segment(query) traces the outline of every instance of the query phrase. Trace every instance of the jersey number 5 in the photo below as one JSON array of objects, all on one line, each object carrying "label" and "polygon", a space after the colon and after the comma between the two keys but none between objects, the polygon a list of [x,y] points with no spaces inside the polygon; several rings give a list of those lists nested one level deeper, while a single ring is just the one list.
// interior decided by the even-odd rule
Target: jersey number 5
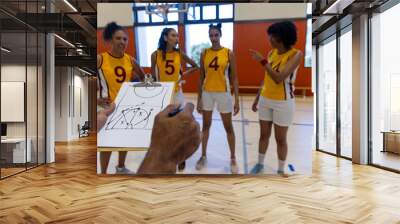
[{"label": "jersey number 5", "polygon": [[173,63],[173,60],[166,60],[165,68],[166,68],[165,72],[167,75],[171,75],[174,74],[175,70],[175,69],[172,63]]},{"label": "jersey number 5", "polygon": [[123,83],[125,81],[126,77],[126,72],[124,68],[120,66],[116,66],[114,70],[115,74],[117,77],[116,81],[119,83]]},{"label": "jersey number 5", "polygon": [[218,62],[218,56],[217,56],[209,63],[209,67],[212,68],[214,68],[215,71],[217,71],[219,67]]}]

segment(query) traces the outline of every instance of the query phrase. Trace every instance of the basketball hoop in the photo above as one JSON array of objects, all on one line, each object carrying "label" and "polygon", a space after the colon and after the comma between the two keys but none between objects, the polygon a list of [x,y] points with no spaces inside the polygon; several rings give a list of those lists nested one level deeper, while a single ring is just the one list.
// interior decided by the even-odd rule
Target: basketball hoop
[{"label": "basketball hoop", "polygon": [[163,18],[164,22],[167,22],[168,20],[169,7],[171,7],[167,4],[168,3],[164,4],[160,3],[162,4],[156,6],[157,10],[160,12],[160,16]]},{"label": "basketball hoop", "polygon": [[188,4],[186,3],[176,4],[178,3],[149,3],[146,7],[146,13],[149,14],[153,14],[157,15],[163,19],[165,23],[168,22],[168,13],[187,13],[188,11]]}]

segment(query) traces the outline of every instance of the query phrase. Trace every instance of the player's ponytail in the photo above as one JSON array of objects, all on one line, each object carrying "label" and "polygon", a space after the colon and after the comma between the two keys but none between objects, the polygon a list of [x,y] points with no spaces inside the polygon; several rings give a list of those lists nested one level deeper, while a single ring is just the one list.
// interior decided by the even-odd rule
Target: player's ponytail
[{"label": "player's ponytail", "polygon": [[[162,52],[163,61],[164,60],[166,60],[166,55],[167,43],[168,42],[164,39],[167,38],[169,33],[173,30],[175,29],[171,28],[164,28],[160,36],[158,44],[158,50],[161,50]],[[176,48],[174,48],[175,51],[179,50]]]},{"label": "player's ponytail", "polygon": [[123,27],[122,27],[115,22],[111,22],[107,24],[103,32],[103,37],[104,41],[108,41],[112,40],[112,38],[115,32],[119,30],[123,30]]}]

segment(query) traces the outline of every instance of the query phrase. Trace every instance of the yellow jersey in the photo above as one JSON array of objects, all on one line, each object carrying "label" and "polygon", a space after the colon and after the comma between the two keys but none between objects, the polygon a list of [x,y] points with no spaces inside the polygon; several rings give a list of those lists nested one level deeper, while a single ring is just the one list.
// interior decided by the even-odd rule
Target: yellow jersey
[{"label": "yellow jersey", "polygon": [[133,76],[133,66],[131,56],[125,53],[122,57],[118,58],[111,55],[111,54],[107,52],[101,54],[101,64],[99,67],[98,77],[100,92],[100,98],[109,98],[114,101],[123,83],[126,82],[131,81]]},{"label": "yellow jersey", "polygon": [[229,49],[224,47],[216,51],[210,48],[205,49],[203,61],[204,65],[205,73],[205,77],[203,85],[203,89],[208,92],[226,92],[230,91],[229,74]]},{"label": "yellow jersey", "polygon": [[[294,83],[296,78],[297,72],[297,67],[294,72],[287,78],[280,83],[276,83],[270,76],[266,71],[264,81],[261,93],[262,96],[268,99],[276,100],[280,100],[282,101],[294,98]],[[277,48],[272,51],[268,58],[268,63],[270,63],[272,68],[276,71],[282,71],[285,67],[289,59],[295,55],[299,50],[294,48],[293,48],[288,51],[282,54],[278,54]]]},{"label": "yellow jersey", "polygon": [[181,88],[178,82],[181,76],[181,56],[179,51],[176,51],[166,52],[166,56],[164,61],[163,57],[163,53],[162,50],[157,50],[156,53],[156,70],[159,81],[164,82],[175,82],[175,87],[174,92],[178,92]]}]

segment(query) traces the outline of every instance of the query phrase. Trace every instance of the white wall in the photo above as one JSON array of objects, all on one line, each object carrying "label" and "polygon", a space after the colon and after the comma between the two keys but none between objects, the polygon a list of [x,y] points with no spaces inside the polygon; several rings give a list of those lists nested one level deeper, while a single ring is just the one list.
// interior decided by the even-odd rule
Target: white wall
[{"label": "white wall", "polygon": [[68,141],[68,125],[67,123],[69,115],[68,109],[69,105],[68,101],[69,99],[68,93],[69,83],[69,77],[68,73],[69,69],[68,67],[56,67],[55,70],[55,109],[55,141]]},{"label": "white wall", "polygon": [[[20,122],[7,122],[7,137],[12,138],[25,138],[25,134],[29,140],[30,138],[33,162],[34,160],[36,163],[37,153],[39,153],[39,163],[44,163],[44,152],[45,148],[44,136],[45,132],[44,127],[45,123],[44,116],[44,92],[45,94],[44,85],[44,75],[42,72],[42,67],[30,66],[25,67],[25,64],[3,64],[1,67],[1,80],[14,82],[14,81],[26,83],[26,107],[23,105],[20,112],[24,114],[26,109],[26,121]],[[1,110],[12,110],[12,108],[8,108],[2,107]],[[2,95],[2,98],[7,96]],[[24,79],[27,78],[27,81]]]},{"label": "white wall", "polygon": [[[1,68],[1,81],[18,81],[25,82],[25,65],[21,65],[16,64],[12,65],[2,65]],[[28,66],[28,70],[30,70],[33,68]]]},{"label": "white wall", "polygon": [[133,26],[133,22],[134,22],[132,7],[133,7],[133,3],[97,3],[97,27],[100,28],[104,28],[107,24],[108,23],[113,21],[122,26]]},{"label": "white wall", "polygon": [[296,18],[306,18],[307,3],[235,3],[235,16],[234,20],[237,21],[262,20],[287,19]]},{"label": "white wall", "polygon": [[[50,33],[46,35],[46,75],[45,79],[46,85],[46,130],[46,163],[50,163],[55,162],[55,38],[53,34]],[[54,12],[54,7],[48,0],[46,3],[46,7],[50,9],[49,12]]]},{"label": "white wall", "polygon": [[352,102],[352,162],[360,164],[367,164],[368,160],[367,156],[368,154],[368,87],[368,78],[367,74],[368,66],[368,41],[367,37],[368,29],[368,15],[361,15],[361,16],[353,19],[352,28]]},{"label": "white wall", "polygon": [[[36,67],[30,66],[25,67],[25,65],[11,64],[7,65],[1,65],[1,81],[11,81],[26,82],[25,78],[26,74],[26,68],[29,75],[30,74],[36,74]],[[25,137],[25,122],[7,122],[7,137]],[[32,98],[36,98],[36,89],[33,90],[35,91],[31,93],[28,91],[27,95],[28,97],[27,102],[29,103],[33,101]],[[28,112],[28,121],[34,120],[33,119]],[[7,110],[7,108],[1,108],[1,110]],[[28,128],[32,126],[29,124]],[[36,113],[35,116],[36,119]]]},{"label": "white wall", "polygon": [[85,75],[85,77],[81,76],[79,71],[75,70],[74,77],[74,90],[73,92],[74,96],[72,96],[74,100],[73,105],[74,103],[74,106],[72,116],[72,126],[71,124],[72,129],[71,132],[72,138],[78,138],[79,136],[78,129],[78,125],[82,126],[86,120],[87,122],[88,120],[88,79]]},{"label": "white wall", "polygon": [[[75,68],[67,67],[56,67],[56,77],[55,108],[56,129],[55,138],[56,141],[70,141],[79,137],[78,129],[78,125],[83,125],[88,119],[88,79],[86,76],[82,76],[81,72]],[[82,114],[79,111],[81,105]]]},{"label": "white wall", "polygon": [[[1,81],[1,108],[5,108],[1,110],[1,122],[24,122],[25,120],[24,116],[24,112],[25,104],[24,106],[25,98],[25,82],[9,82]],[[36,104],[35,107],[36,109]]]}]

